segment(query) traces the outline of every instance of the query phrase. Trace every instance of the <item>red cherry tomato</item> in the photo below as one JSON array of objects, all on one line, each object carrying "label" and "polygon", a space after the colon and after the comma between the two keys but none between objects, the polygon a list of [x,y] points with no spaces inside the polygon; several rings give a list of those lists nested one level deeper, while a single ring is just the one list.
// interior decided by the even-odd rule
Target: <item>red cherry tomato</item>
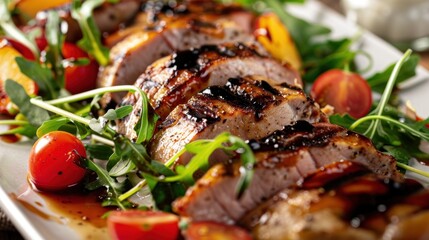
[{"label": "red cherry tomato", "polygon": [[177,240],[179,233],[179,229],[178,225],[179,217],[176,215],[164,212],[157,211],[128,210],[124,211],[119,211],[110,213],[107,219],[108,230],[112,238],[118,240],[135,240],[139,239],[150,240]]},{"label": "red cherry tomato", "polygon": [[31,50],[21,43],[13,39],[8,38],[4,38],[4,41],[1,42],[2,46],[7,45],[11,46],[15,49],[25,58],[29,60],[35,60],[35,57]]},{"label": "red cherry tomato", "polygon": [[86,170],[77,164],[81,157],[86,157],[86,153],[83,143],[76,137],[69,133],[61,131],[54,131],[43,136],[34,144],[30,153],[29,166],[29,178],[36,188],[43,191],[54,191],[66,189],[79,183],[84,177]]},{"label": "red cherry tomato", "polygon": [[[66,67],[65,72],[65,87],[70,93],[75,94],[90,90],[96,88],[96,81],[98,73],[98,65],[96,61],[90,58],[90,62],[88,65],[80,66],[72,66]],[[81,49],[77,46],[71,43],[64,43],[62,50],[63,57],[66,59],[73,58],[75,59],[80,58],[89,58],[88,54]]]},{"label": "red cherry tomato", "polygon": [[207,239],[214,240],[250,240],[253,238],[245,230],[235,226],[227,225],[220,223],[213,222],[207,221],[202,222],[195,222],[189,225],[189,226],[186,230],[185,235],[187,240],[203,240]]},{"label": "red cherry tomato", "polygon": [[370,110],[372,102],[372,94],[371,89],[366,80],[357,74],[337,69],[333,69],[324,73],[317,78],[314,83],[311,90],[311,95],[322,107],[328,104],[334,107],[336,113],[344,114],[347,113],[355,118],[359,118],[365,116]]}]

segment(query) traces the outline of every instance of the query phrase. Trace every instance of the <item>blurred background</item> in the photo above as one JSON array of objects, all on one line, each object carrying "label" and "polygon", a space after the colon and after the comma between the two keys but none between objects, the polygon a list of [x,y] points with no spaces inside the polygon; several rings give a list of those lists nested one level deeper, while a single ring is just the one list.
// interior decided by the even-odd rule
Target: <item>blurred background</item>
[{"label": "blurred background", "polygon": [[362,27],[372,32],[387,41],[401,50],[410,48],[421,55],[421,64],[427,69],[429,69],[429,0],[318,0],[338,12],[346,16],[347,19],[356,23]]}]

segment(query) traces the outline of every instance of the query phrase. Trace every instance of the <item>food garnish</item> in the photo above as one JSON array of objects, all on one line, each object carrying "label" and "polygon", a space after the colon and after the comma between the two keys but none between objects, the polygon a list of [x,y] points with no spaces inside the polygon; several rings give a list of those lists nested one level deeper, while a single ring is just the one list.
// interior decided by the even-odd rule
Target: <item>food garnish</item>
[{"label": "food garnish", "polygon": [[[0,124],[17,126],[0,135],[19,134],[31,139],[39,138],[34,145],[29,160],[29,180],[40,191],[60,191],[76,185],[84,185],[85,190],[105,189],[106,194],[101,205],[117,207],[119,211],[111,212],[107,219],[109,230],[116,239],[144,238],[156,236],[165,239],[177,239],[179,232],[179,217],[172,213],[172,202],[183,196],[212,165],[212,160],[221,152],[229,157],[228,161],[215,163],[225,166],[223,175],[238,171],[238,180],[234,186],[234,195],[237,200],[243,200],[255,175],[255,166],[259,164],[252,149],[258,150],[257,146],[248,146],[255,141],[247,141],[226,131],[211,139],[200,139],[189,143],[175,155],[163,163],[152,158],[149,152],[151,141],[157,129],[167,125],[152,107],[146,92],[138,87],[129,85],[96,88],[96,80],[99,67],[108,65],[110,61],[108,48],[102,44],[102,36],[94,20],[93,11],[104,3],[118,1],[98,0],[73,0],[71,4],[71,16],[78,24],[83,35],[81,40],[74,43],[66,42],[65,37],[66,32],[61,28],[63,21],[55,11],[48,10],[46,27],[33,26],[39,33],[28,37],[12,20],[11,1],[3,1],[0,5],[0,25],[7,38],[3,38],[0,48],[0,65],[6,70],[0,76],[0,113],[4,113],[13,105],[15,119],[0,120]],[[399,110],[400,102],[395,101],[397,85],[414,75],[419,58],[408,50],[399,61],[381,72],[364,78],[354,63],[356,56],[362,53],[351,48],[358,38],[329,39],[330,29],[292,16],[284,7],[285,1],[266,0],[261,6],[261,1],[237,0],[235,2],[260,15],[257,19],[255,37],[275,59],[295,67],[315,101],[323,106],[332,105],[335,114],[329,116],[330,122],[345,127],[368,137],[379,151],[388,153],[396,158],[398,167],[429,177],[429,173],[408,166],[409,159],[429,160],[429,154],[421,151],[418,146],[421,141],[429,141],[429,118],[424,120],[411,118]],[[119,92],[138,95],[140,110],[137,124],[133,129],[136,133],[136,139],[129,139],[116,131],[117,121],[132,115],[135,106],[123,104],[113,109],[102,108],[99,103],[103,95]],[[249,233],[237,227],[206,221],[191,222],[183,231],[187,239],[203,239],[208,235],[222,239],[250,239]],[[140,205],[131,199],[137,192],[150,191],[152,200],[149,205]],[[260,85],[275,95],[280,93],[267,82],[260,81]],[[177,160],[185,154],[192,156],[189,162],[182,165]],[[297,121],[291,131],[296,131],[300,127],[310,127]],[[293,150],[301,146],[290,143],[284,151]],[[373,92],[382,93],[380,99],[373,99]],[[47,43],[37,45],[36,38]],[[154,208],[150,212],[139,208]],[[312,142],[306,146],[321,144]],[[248,89],[243,88],[244,96]]]}]

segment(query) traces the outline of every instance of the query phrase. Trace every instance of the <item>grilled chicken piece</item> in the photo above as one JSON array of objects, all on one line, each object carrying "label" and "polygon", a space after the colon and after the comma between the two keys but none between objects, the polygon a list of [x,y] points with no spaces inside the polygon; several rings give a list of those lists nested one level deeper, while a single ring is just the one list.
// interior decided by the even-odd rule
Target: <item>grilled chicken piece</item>
[{"label": "grilled chicken piece", "polygon": [[180,1],[174,4],[164,1],[148,1],[143,4],[143,11],[138,14],[131,25],[119,30],[113,34],[111,34],[105,38],[105,43],[111,47],[128,36],[139,31],[160,31],[170,24],[175,24],[175,22],[182,22],[199,20],[199,21],[207,23],[216,19],[222,18],[233,22],[243,30],[248,33],[251,33],[252,29],[253,20],[255,16],[250,12],[238,5],[230,4],[220,4],[217,2],[209,0],[202,1]]},{"label": "grilled chicken piece", "polygon": [[[181,51],[160,60],[153,64],[147,69],[146,73],[139,77],[135,85],[144,90],[147,94],[151,104],[157,114],[163,119],[178,105],[186,102],[195,94],[209,86],[218,85],[224,85],[228,79],[247,75],[260,76],[264,79],[269,79],[275,83],[286,83],[294,85],[301,85],[301,80],[298,73],[286,65],[283,65],[270,58],[261,56],[255,49],[242,44],[237,43],[217,46],[211,45],[206,45],[200,48],[191,50]],[[122,105],[135,105],[134,109],[130,116],[119,122],[119,131],[130,138],[134,138],[135,134],[133,129],[139,118],[139,114],[141,110],[139,103],[141,99],[139,94],[130,94],[122,100]]]},{"label": "grilled chicken piece", "polygon": [[188,190],[184,197],[175,201],[173,207],[176,212],[182,215],[191,217],[194,221],[205,220],[218,221],[231,224],[238,220],[247,212],[253,209],[261,203],[271,197],[276,193],[295,184],[300,180],[318,169],[331,163],[347,159],[362,164],[381,176],[398,180],[402,177],[396,168],[395,160],[390,156],[378,152],[367,138],[338,126],[327,123],[316,123],[312,125],[304,121],[300,121],[258,141],[253,140],[248,143],[254,151],[257,162],[254,168],[254,176],[252,182],[239,200],[235,195],[235,190],[239,177],[238,167],[219,164],[212,168]]},{"label": "grilled chicken piece", "polygon": [[282,191],[250,212],[239,223],[245,226],[252,232],[254,239],[280,240],[285,239],[291,240],[296,239],[304,240],[310,239],[423,239],[429,232],[426,226],[429,219],[429,191],[423,189],[422,185],[413,180],[408,179],[401,183],[382,178],[372,173],[365,166],[349,161],[335,163],[320,169],[315,173],[306,178],[299,187]]},{"label": "grilled chicken piece", "polygon": [[[190,15],[179,19],[170,23],[162,28],[149,31],[145,29],[135,32],[124,39],[112,47],[110,54],[110,61],[112,62],[101,71],[98,80],[98,85],[102,87],[116,85],[134,84],[136,80],[146,69],[151,64],[155,61],[176,51],[186,50],[192,48],[197,48],[209,44],[217,45],[217,44],[237,42],[251,43],[255,42],[254,37],[234,22],[225,18],[217,16],[198,16]],[[113,100],[119,103],[121,95],[116,94]]]},{"label": "grilled chicken piece", "polygon": [[[177,106],[161,125],[161,130],[156,133],[150,144],[150,153],[154,159],[165,162],[178,152],[188,143],[200,139],[211,139],[221,133],[226,131],[245,139],[262,138],[283,127],[301,119],[311,122],[327,121],[325,116],[314,102],[306,96],[302,89],[284,84],[270,86],[265,80],[247,78],[232,78],[223,86],[212,86],[199,93],[184,104]],[[177,164],[186,164],[189,160],[190,155],[183,155],[177,160]]]}]

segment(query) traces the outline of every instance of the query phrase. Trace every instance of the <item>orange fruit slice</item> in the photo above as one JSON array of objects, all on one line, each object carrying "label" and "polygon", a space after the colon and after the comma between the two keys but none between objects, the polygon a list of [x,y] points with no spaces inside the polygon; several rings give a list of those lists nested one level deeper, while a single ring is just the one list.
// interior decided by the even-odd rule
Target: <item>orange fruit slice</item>
[{"label": "orange fruit slice", "polygon": [[22,85],[28,94],[31,95],[37,94],[38,88],[34,81],[22,73],[19,68],[15,60],[16,57],[22,57],[22,55],[15,49],[12,46],[5,44],[5,40],[0,42],[0,113],[7,113],[7,106],[10,101],[6,93],[4,88],[4,84],[7,79],[13,80]]}]

